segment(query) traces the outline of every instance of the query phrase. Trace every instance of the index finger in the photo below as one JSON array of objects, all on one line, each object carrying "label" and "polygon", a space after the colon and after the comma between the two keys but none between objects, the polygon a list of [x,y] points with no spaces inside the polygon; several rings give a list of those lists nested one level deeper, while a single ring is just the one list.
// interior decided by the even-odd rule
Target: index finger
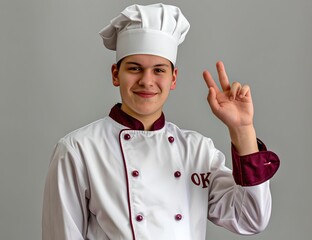
[{"label": "index finger", "polygon": [[206,83],[208,88],[212,88],[211,87],[215,89],[217,93],[218,92],[220,91],[212,76],[209,71],[205,70],[203,73],[203,77]]},{"label": "index finger", "polygon": [[230,83],[229,82],[228,77],[226,73],[224,65],[222,61],[218,61],[216,65],[219,78],[219,81],[221,86],[223,90],[223,91],[227,91],[231,89]]}]

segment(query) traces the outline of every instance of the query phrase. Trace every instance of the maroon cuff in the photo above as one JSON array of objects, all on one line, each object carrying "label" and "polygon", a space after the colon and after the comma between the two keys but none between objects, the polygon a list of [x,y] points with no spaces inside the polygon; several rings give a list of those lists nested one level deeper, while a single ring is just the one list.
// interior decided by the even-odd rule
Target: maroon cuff
[{"label": "maroon cuff", "polygon": [[278,169],[280,164],[280,161],[278,157],[274,152],[268,151],[265,145],[261,140],[257,139],[259,151],[255,153],[243,156],[240,156],[232,143],[232,154],[233,172],[233,176],[236,184],[243,186],[254,186],[262,183],[272,178]]}]

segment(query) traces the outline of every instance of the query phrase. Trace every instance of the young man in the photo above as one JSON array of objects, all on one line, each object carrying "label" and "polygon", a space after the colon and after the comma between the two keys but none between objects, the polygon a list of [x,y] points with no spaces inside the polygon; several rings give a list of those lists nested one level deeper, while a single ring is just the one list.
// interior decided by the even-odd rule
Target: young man
[{"label": "young man", "polygon": [[252,234],[262,231],[269,221],[271,209],[271,196],[269,186],[269,180],[278,169],[279,159],[273,152],[267,151],[263,143],[257,139],[253,123],[253,105],[249,87],[236,83],[230,84],[222,62],[216,63],[222,90],[219,89],[208,71],[204,72],[203,76],[209,89],[208,102],[214,114],[229,128],[232,144],[233,172],[225,166],[224,155],[215,148],[211,140],[194,131],[180,129],[172,123],[166,121],[162,110],[170,91],[175,89],[178,71],[175,65],[178,45],[182,42],[189,28],[188,22],[177,7],[160,4],[146,6],[133,5],[127,8],[106,27],[100,33],[107,48],[116,50],[116,63],[112,67],[112,79],[113,85],[120,88],[121,103],[114,106],[108,116],[71,133],[60,140],[54,151],[45,187],[43,212],[43,239],[68,239],[72,240],[85,239],[118,239],[205,240],[207,219],[231,231],[241,234]]}]

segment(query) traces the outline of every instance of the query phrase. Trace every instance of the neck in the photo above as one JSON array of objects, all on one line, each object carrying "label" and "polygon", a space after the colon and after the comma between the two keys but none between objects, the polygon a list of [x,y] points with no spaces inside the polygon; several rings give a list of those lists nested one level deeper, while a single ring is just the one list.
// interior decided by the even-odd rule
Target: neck
[{"label": "neck", "polygon": [[140,118],[136,118],[140,121],[141,121],[144,126],[144,130],[146,131],[150,131],[151,130],[154,123],[160,116],[160,115],[156,118],[147,118],[149,117],[145,118],[146,117]]},{"label": "neck", "polygon": [[139,114],[126,107],[123,103],[120,109],[124,112],[134,118],[141,122],[143,124],[144,128],[145,131],[149,131],[152,129],[153,125],[161,116],[162,112],[160,111],[156,112],[152,114],[145,115],[143,114]]}]

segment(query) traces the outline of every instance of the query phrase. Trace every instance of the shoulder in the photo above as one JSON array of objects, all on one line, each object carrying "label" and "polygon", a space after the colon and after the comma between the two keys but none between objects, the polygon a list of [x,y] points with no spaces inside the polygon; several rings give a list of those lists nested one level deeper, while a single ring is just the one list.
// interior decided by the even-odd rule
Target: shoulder
[{"label": "shoulder", "polygon": [[112,128],[116,127],[115,126],[114,121],[109,117],[104,117],[77,129],[67,134],[59,140],[61,141],[59,142],[67,143],[65,144],[73,147],[77,147],[77,144],[82,145],[80,144],[85,144],[88,142],[96,142],[100,139],[103,139],[109,133],[113,133]]},{"label": "shoulder", "polygon": [[102,119],[100,119],[86,125],[74,130],[75,131],[70,132],[63,137],[63,139],[67,139],[68,140],[74,138],[82,138],[80,137],[91,135],[95,133],[93,132],[100,130],[105,122],[106,117]]},{"label": "shoulder", "polygon": [[166,128],[169,133],[174,134],[182,141],[184,141],[192,145],[204,144],[208,144],[209,146],[214,147],[213,142],[211,138],[207,137],[196,131],[187,129],[182,129],[180,128],[175,124],[171,122],[166,122]]}]

